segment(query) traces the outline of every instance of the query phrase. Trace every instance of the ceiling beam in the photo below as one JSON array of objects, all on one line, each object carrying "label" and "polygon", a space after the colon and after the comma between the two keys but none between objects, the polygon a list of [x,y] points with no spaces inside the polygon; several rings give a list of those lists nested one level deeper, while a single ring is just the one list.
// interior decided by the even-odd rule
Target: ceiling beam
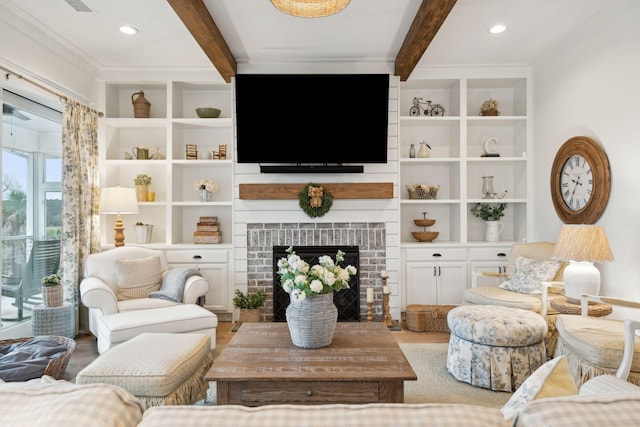
[{"label": "ceiling beam", "polygon": [[225,82],[230,83],[232,78],[237,72],[237,63],[225,40],[214,21],[212,16],[206,7],[202,0],[167,0],[170,5],[179,17],[223,78]]},{"label": "ceiling beam", "polygon": [[400,81],[406,81],[413,70],[422,57],[424,53],[449,14],[457,0],[423,0],[418,10],[410,28],[396,57],[395,64],[395,75],[400,77]]}]

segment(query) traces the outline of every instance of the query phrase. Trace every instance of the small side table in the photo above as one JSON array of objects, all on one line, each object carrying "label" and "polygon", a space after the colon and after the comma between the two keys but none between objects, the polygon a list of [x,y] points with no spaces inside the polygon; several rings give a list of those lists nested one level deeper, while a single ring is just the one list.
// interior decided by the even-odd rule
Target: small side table
[{"label": "small side table", "polygon": [[44,305],[37,305],[32,307],[32,331],[34,336],[41,335],[47,335],[62,336],[72,338],[75,336],[75,327],[73,317],[74,306],[70,303],[63,303],[63,305],[56,307],[48,307]]},{"label": "small side table", "polygon": [[[562,314],[568,314],[581,315],[581,305],[569,302],[566,297],[551,298],[550,306]],[[588,316],[600,317],[608,315],[612,312],[612,305],[604,303],[589,303],[588,308]]]}]

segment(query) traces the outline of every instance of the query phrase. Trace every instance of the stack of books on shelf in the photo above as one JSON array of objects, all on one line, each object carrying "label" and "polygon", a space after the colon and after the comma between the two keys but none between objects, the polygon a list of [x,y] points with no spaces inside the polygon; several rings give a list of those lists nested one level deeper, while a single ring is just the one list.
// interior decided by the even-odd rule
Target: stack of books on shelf
[{"label": "stack of books on shelf", "polygon": [[221,234],[217,216],[201,216],[197,225],[197,229],[194,233],[194,243],[199,244],[216,244],[221,243]]}]

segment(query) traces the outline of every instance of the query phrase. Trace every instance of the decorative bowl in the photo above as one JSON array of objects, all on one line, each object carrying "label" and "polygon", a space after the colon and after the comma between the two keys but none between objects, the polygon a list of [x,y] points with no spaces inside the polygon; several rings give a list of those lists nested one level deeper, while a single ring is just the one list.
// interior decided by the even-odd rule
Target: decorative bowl
[{"label": "decorative bowl", "polygon": [[421,232],[411,232],[412,236],[417,240],[421,242],[430,242],[434,240],[439,234],[439,232],[428,231],[425,231]]},{"label": "decorative bowl", "polygon": [[426,227],[431,226],[437,221],[434,219],[429,219],[423,218],[425,219],[415,219],[413,220],[415,225],[422,227]]},{"label": "decorative bowl", "polygon": [[216,118],[220,116],[221,112],[221,110],[216,108],[196,108],[196,112],[199,118]]}]

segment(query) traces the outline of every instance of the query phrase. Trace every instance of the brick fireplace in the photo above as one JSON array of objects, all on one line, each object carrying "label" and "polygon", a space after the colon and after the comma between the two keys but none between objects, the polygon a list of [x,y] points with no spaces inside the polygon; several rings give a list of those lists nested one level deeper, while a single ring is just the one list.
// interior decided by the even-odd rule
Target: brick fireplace
[{"label": "brick fireplace", "polygon": [[[274,283],[273,270],[273,246],[357,246],[359,254],[359,280],[358,287],[360,319],[367,319],[366,288],[374,287],[374,300],[373,315],[378,317],[382,316],[382,285],[380,277],[381,271],[386,269],[386,240],[384,223],[251,223],[247,224],[247,270],[248,292],[262,290],[267,293],[268,297],[261,315],[263,321],[274,321],[274,308],[273,287],[280,284]],[[326,254],[335,257],[335,251]]]}]

